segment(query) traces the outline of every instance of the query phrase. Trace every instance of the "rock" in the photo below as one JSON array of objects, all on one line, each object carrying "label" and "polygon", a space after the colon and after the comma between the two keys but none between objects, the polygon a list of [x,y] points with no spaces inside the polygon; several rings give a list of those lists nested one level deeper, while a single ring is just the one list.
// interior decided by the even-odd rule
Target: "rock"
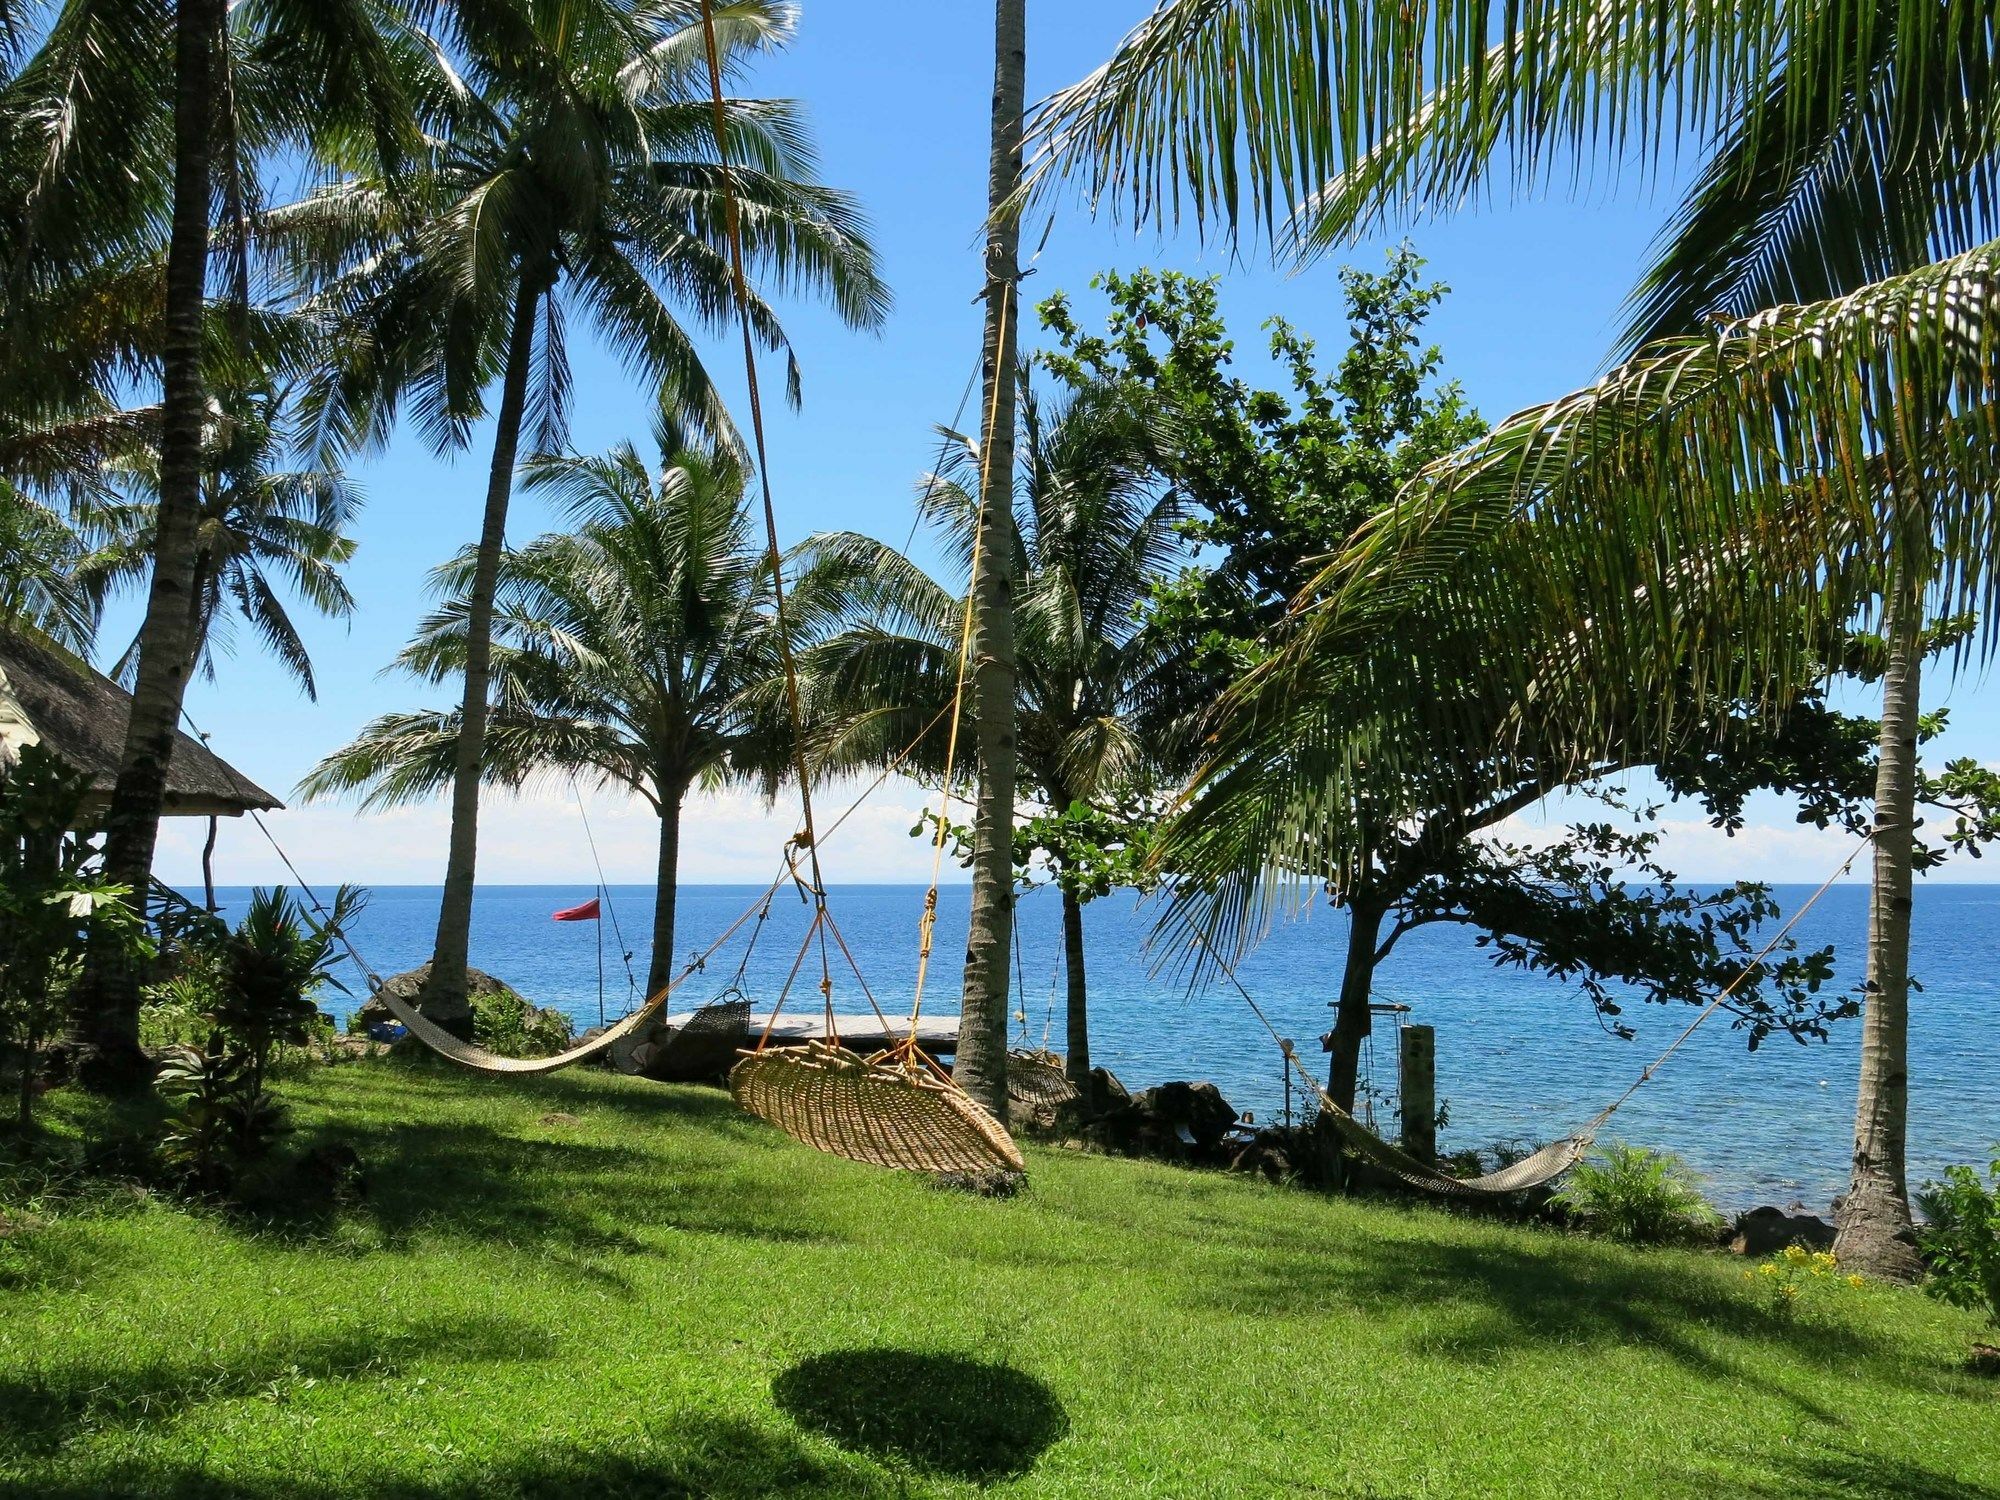
[{"label": "rock", "polygon": [[1264,1132],[1255,1137],[1230,1160],[1228,1171],[1260,1175],[1270,1182],[1284,1181],[1293,1175],[1294,1170],[1290,1154],[1283,1139],[1275,1132]]},{"label": "rock", "polygon": [[[428,995],[431,964],[427,963],[383,981],[382,989],[415,1008],[427,1019],[464,1041],[474,1040],[474,1016],[491,1003],[524,1009],[529,1025],[546,1019],[566,1034],[570,1023],[562,1014],[535,1006],[503,981],[476,969],[467,969],[467,993],[460,998]],[[399,1024],[380,996],[371,994],[350,1018],[349,1032],[368,1035],[377,1027]],[[404,1039],[398,1046],[421,1045]]]},{"label": "rock", "polygon": [[1238,1114],[1212,1083],[1169,1082],[1147,1089],[1132,1099],[1132,1108],[1153,1118],[1183,1137],[1184,1143],[1203,1151],[1213,1151],[1237,1122]]},{"label": "rock", "polygon": [[1105,1068],[1098,1067],[1091,1070],[1090,1083],[1086,1104],[1089,1115],[1102,1115],[1131,1104],[1131,1095],[1117,1078]]},{"label": "rock", "polygon": [[1804,1213],[1792,1214],[1771,1205],[1751,1209],[1739,1216],[1735,1224],[1735,1233],[1728,1246],[1733,1253],[1759,1259],[1781,1251],[1794,1242],[1813,1250],[1830,1250],[1834,1242],[1836,1227],[1817,1216]]},{"label": "rock", "polygon": [[[463,1040],[471,1041],[473,1032],[473,1006],[471,995],[476,980],[494,987],[500,983],[478,971],[468,970],[468,995],[463,997],[431,997],[426,994],[431,966],[427,961],[418,968],[387,978],[380,988],[406,1004],[414,1006],[424,1017]],[[349,1021],[349,1030],[366,1034],[374,1026],[399,1024],[379,995],[370,994]]]}]

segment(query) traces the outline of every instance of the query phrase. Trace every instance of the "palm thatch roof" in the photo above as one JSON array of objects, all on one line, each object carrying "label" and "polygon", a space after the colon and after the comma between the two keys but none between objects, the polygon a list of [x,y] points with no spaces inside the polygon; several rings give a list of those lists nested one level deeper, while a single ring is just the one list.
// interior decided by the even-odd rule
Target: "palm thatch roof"
[{"label": "palm thatch roof", "polygon": [[[12,764],[24,744],[39,743],[93,778],[93,795],[87,810],[94,815],[107,806],[121,760],[131,701],[124,689],[54,643],[27,632],[0,632],[0,771]],[[177,732],[168,775],[164,812],[171,816],[241,816],[246,810],[277,810],[282,804],[187,734]]]}]

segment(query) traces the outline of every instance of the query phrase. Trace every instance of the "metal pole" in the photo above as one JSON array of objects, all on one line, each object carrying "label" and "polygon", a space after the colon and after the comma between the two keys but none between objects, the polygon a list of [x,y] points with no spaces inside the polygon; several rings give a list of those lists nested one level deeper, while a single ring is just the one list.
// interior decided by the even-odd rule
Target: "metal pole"
[{"label": "metal pole", "polygon": [[602,902],[605,889],[601,883],[598,888],[600,907],[600,911],[595,922],[597,941],[597,992],[600,1028],[606,1024],[604,997],[604,967]]}]

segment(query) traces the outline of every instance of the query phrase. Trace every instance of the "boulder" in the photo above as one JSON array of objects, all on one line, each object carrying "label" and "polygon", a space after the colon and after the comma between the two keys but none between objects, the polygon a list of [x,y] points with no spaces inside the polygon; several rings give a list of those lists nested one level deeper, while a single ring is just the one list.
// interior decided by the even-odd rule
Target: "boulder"
[{"label": "boulder", "polygon": [[1813,1250],[1831,1250],[1836,1236],[1835,1226],[1818,1216],[1806,1213],[1793,1213],[1768,1205],[1751,1209],[1739,1216],[1735,1223],[1735,1233],[1728,1246],[1733,1253],[1759,1259],[1779,1252],[1795,1242]]},{"label": "boulder", "polygon": [[1170,1082],[1154,1086],[1133,1097],[1132,1108],[1151,1117],[1170,1129],[1187,1144],[1202,1151],[1213,1151],[1238,1121],[1238,1113],[1211,1083]]},{"label": "boulder", "polygon": [[[566,1031],[569,1024],[565,1016],[533,1006],[503,981],[476,969],[468,969],[465,996],[434,996],[428,993],[431,964],[427,962],[417,968],[384,980],[382,988],[407,1004],[413,1005],[424,1017],[465,1042],[474,1040],[474,1017],[485,1005],[496,1002],[526,1007],[530,1021],[551,1017]],[[376,1025],[396,1024],[396,1018],[379,996],[371,994],[349,1020],[349,1032],[366,1035]]]},{"label": "boulder", "polygon": [[1272,1182],[1284,1181],[1293,1175],[1294,1169],[1287,1141],[1279,1131],[1261,1132],[1231,1158],[1228,1169],[1233,1172],[1260,1175]]}]

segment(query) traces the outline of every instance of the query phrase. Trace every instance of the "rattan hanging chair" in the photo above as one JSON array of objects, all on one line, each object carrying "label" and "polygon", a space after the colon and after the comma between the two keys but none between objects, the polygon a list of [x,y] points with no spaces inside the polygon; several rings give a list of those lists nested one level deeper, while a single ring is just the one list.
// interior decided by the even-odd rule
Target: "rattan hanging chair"
[{"label": "rattan hanging chair", "polygon": [[1031,1107],[1050,1108],[1061,1105],[1079,1097],[1079,1092],[1067,1077],[1062,1056],[1042,1048],[1010,1050],[1008,1068],[1008,1093],[1010,1100]]},{"label": "rattan hanging chair", "polygon": [[864,1057],[843,1047],[814,1041],[803,1046],[760,1050],[746,1055],[731,1072],[728,1086],[739,1105],[810,1147],[859,1162],[894,1169],[934,1172],[1024,1171],[1024,1160],[1006,1129],[962,1091],[905,1049]]}]

